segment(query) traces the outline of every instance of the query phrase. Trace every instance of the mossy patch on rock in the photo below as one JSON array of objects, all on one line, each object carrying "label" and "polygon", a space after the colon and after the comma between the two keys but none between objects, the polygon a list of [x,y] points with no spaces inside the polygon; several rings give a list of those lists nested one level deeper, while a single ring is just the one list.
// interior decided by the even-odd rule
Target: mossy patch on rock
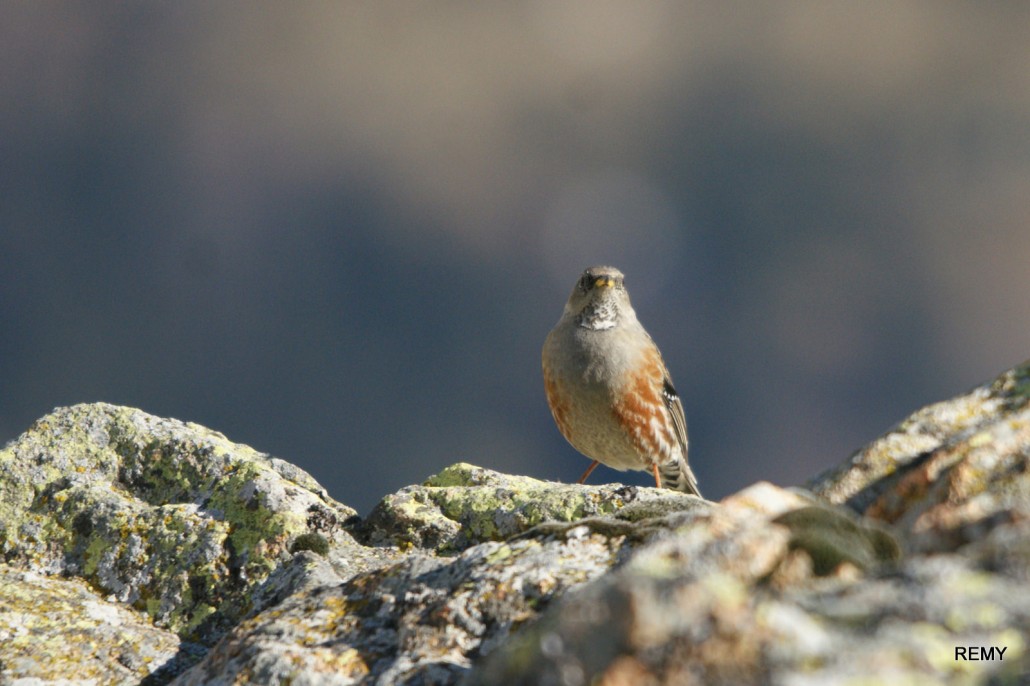
[{"label": "mossy patch on rock", "polygon": [[343,524],[357,513],[331,499],[311,477],[293,466],[226,439],[223,435],[196,425],[150,416],[138,410],[101,403],[56,409],[0,452],[0,550],[8,563],[42,572],[79,575],[98,589],[150,615],[156,623],[194,641],[211,642],[253,608],[250,592],[291,556],[290,547],[298,537],[314,534],[343,543],[349,540]]},{"label": "mossy patch on rock", "polygon": [[[1030,368],[1024,364],[965,396],[921,410],[817,484],[819,494],[757,482],[715,503],[665,490],[552,483],[459,463],[385,498],[365,521],[332,500],[303,471],[198,427],[106,405],[77,406],[50,414],[0,453],[0,548],[10,565],[0,565],[0,679],[80,677],[126,684],[144,677],[149,684],[326,683],[536,684],[541,683],[1017,683],[1030,663],[1024,638],[1030,630],[1030,571]],[[958,660],[962,646],[1004,648],[1004,660]],[[187,672],[203,646],[221,633],[224,637]],[[113,618],[111,631],[79,616]],[[125,629],[123,649],[108,639]],[[97,651],[85,635],[98,632]]]},{"label": "mossy patch on rock", "polygon": [[407,487],[385,498],[373,509],[364,525],[365,539],[369,544],[432,549],[442,552],[457,551],[481,542],[505,540],[545,522],[573,522],[588,517],[612,515],[632,505],[637,517],[655,516],[679,509],[688,509],[704,502],[698,498],[665,490],[621,485],[583,486],[542,481],[528,477],[507,475],[465,463],[458,463],[429,478],[422,485]]}]

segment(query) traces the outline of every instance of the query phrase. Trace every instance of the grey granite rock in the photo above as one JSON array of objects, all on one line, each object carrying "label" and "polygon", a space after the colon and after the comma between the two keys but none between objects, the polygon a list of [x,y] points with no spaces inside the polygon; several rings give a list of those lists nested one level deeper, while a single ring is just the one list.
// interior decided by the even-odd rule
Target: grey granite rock
[{"label": "grey granite rock", "polygon": [[602,575],[637,546],[669,533],[663,522],[696,516],[712,507],[694,496],[620,486],[578,487],[507,475],[460,463],[426,481],[386,498],[363,528],[370,543],[395,543],[410,552],[402,562],[354,578],[342,585],[310,589],[245,622],[175,683],[184,685],[246,683],[337,684],[373,683],[454,684],[480,654],[493,650],[565,592]]},{"label": "grey granite rock", "polygon": [[[814,509],[766,487],[764,495],[742,492],[674,536],[643,546],[620,568],[566,595],[540,619],[486,658],[466,677],[462,684],[745,684],[972,683],[1005,670],[1002,662],[955,663],[954,648],[961,645],[1007,645],[1009,658],[1018,658],[1024,649],[1022,635],[1030,625],[1030,598],[1013,579],[993,578],[958,557],[920,557],[898,563],[896,546],[882,544],[885,531],[855,522],[841,526],[842,513],[826,508]],[[849,545],[877,552],[862,556],[865,572],[847,554],[836,556],[836,564],[819,569],[807,546],[796,546],[796,531],[780,522],[791,512],[802,512],[806,528],[822,518],[820,537],[837,539],[830,549],[847,552]],[[743,504],[741,500],[771,502],[766,513]]]},{"label": "grey granite rock", "polygon": [[1030,574],[1030,365],[1024,364],[963,396],[920,410],[847,462],[812,481],[813,495],[755,486],[730,497],[675,536],[641,547],[624,566],[565,596],[540,619],[475,665],[462,684],[794,684],[997,684],[1030,682],[1030,596],[1026,584]]},{"label": "grey granite rock", "polygon": [[[210,645],[241,619],[286,596],[307,582],[303,567],[295,561],[296,543],[321,539],[326,556],[335,563],[336,581],[395,559],[390,551],[359,546],[345,529],[356,512],[332,500],[310,476],[291,464],[262,454],[197,425],[153,417],[138,410],[101,404],[56,409],[0,451],[0,547],[5,565],[51,578],[57,575],[82,579],[109,608],[129,607],[141,613],[140,622],[149,622],[183,640]],[[0,665],[24,664],[14,645],[0,641]],[[30,645],[40,662],[69,657],[42,654],[44,643]]]},{"label": "grey granite rock", "polygon": [[0,683],[11,684],[50,683],[73,679],[83,683],[106,684],[138,684],[163,666],[169,674],[202,654],[202,648],[182,642],[174,633],[154,627],[145,616],[122,604],[107,601],[81,580],[42,575],[32,571],[0,566]]},{"label": "grey granite rock", "polygon": [[501,541],[525,532],[540,524],[576,522],[588,517],[637,518],[706,506],[702,499],[685,497],[677,492],[617,484],[593,486],[547,482],[531,478],[503,474],[464,463],[458,463],[431,477],[424,484],[406,487],[394,494],[386,496],[372,511],[362,527],[364,540],[367,544],[423,548],[442,553],[459,551],[482,541]]},{"label": "grey granite rock", "polygon": [[[988,445],[996,440],[1020,441],[1011,431],[1019,432],[1026,421],[1026,412],[1030,407],[1030,361],[1003,373],[999,377],[957,397],[928,406],[912,414],[885,434],[857,452],[847,461],[815,477],[808,486],[818,495],[833,503],[845,504],[863,514],[887,504],[874,505],[882,495],[887,501],[897,496],[901,481],[923,472],[935,478],[944,475],[962,459],[964,451],[983,447],[985,456],[997,452],[1012,453],[1019,445]],[[987,486],[987,482],[979,482],[981,490]],[[903,488],[910,490],[918,485],[911,484]],[[994,465],[984,465],[990,473]],[[902,500],[912,501],[907,495]]]},{"label": "grey granite rock", "polygon": [[459,464],[384,498],[365,521],[331,498],[304,472],[197,426],[102,404],[59,409],[0,452],[0,675],[2,683],[237,684],[739,684],[1027,684],[1030,655],[1030,363],[957,398],[922,409],[803,490],[756,483],[717,503],[649,488],[555,484]]}]

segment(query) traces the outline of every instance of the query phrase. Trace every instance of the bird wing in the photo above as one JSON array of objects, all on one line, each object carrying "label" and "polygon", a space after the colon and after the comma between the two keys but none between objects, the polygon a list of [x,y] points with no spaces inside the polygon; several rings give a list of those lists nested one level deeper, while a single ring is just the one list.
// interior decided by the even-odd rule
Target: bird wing
[{"label": "bird wing", "polygon": [[685,415],[681,399],[675,389],[670,378],[666,375],[663,382],[662,398],[671,415],[675,429],[676,435],[685,459],[687,457],[688,441]]},{"label": "bird wing", "polygon": [[688,449],[688,442],[685,415],[682,403],[669,377],[666,375],[663,380],[662,396],[671,416],[679,444],[682,449],[680,458],[673,463],[665,466],[663,474],[670,482],[675,483],[675,488],[701,497],[696,478],[689,466],[687,459]]}]

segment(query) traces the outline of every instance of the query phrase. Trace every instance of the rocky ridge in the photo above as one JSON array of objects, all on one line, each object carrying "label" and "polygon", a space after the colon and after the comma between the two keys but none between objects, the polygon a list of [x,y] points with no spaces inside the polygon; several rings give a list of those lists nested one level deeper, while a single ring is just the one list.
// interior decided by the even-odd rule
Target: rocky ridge
[{"label": "rocky ridge", "polygon": [[1027,362],[964,395],[920,410],[846,461],[798,489],[756,483],[718,503],[653,488],[556,484],[460,464],[384,498],[366,519],[334,500],[304,471],[202,427],[103,403],[58,408],[0,451],[0,683],[191,684],[680,684],[1025,683],[1030,619],[1030,366]]}]

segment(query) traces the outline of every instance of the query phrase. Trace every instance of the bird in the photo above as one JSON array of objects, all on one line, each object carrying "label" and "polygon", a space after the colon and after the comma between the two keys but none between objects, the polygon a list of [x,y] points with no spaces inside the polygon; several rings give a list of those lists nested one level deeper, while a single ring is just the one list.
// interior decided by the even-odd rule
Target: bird
[{"label": "bird", "polygon": [[696,478],[688,464],[688,441],[684,407],[657,346],[638,319],[630,301],[622,271],[610,266],[596,266],[586,269],[576,283],[559,320],[546,337],[542,352],[544,385],[548,405],[560,433],[577,450],[593,461],[577,482],[583,484],[599,463],[621,471],[632,469],[652,472],[656,486],[701,496]]}]

